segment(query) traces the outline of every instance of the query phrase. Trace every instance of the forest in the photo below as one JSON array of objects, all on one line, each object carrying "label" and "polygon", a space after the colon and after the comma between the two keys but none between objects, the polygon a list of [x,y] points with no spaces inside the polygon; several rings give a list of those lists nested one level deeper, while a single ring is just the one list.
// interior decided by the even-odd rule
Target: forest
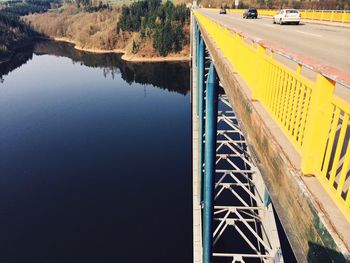
[{"label": "forest", "polygon": [[[179,52],[188,41],[185,35],[186,33],[184,30],[185,26],[189,24],[190,11],[184,4],[175,6],[172,2],[168,1],[166,3],[162,4],[160,0],[144,0],[135,2],[129,6],[122,6],[121,15],[117,27],[118,34],[122,30],[128,32],[139,32],[142,39],[147,38],[151,38],[153,42],[153,48],[157,50],[161,56],[165,56],[172,52]],[[133,42],[133,49],[137,49],[137,45]]]},{"label": "forest", "polygon": [[144,0],[136,1],[128,6],[112,6],[105,2],[97,0],[84,0],[66,1],[63,5],[57,0],[29,0],[23,1],[13,0],[0,7],[0,57],[10,53],[18,46],[22,46],[27,42],[39,35],[54,38],[63,38],[73,42],[81,48],[99,50],[112,50],[116,49],[123,50],[131,56],[136,54],[140,57],[164,57],[175,54],[179,56],[187,56],[189,48],[190,9],[183,4],[175,5],[171,1],[163,2],[159,0]]}]

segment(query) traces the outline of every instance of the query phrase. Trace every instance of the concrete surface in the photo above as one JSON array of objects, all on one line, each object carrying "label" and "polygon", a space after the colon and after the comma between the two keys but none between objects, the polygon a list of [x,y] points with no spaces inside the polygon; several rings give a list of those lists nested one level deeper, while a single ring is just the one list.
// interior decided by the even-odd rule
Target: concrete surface
[{"label": "concrete surface", "polygon": [[235,14],[229,13],[225,15],[221,15],[212,10],[197,9],[202,13],[214,20],[223,24],[230,28],[234,28],[238,30],[246,33],[252,36],[266,40],[300,54],[309,57],[326,65],[350,73],[350,28],[335,27],[331,25],[303,23],[300,25],[284,25],[272,24],[272,17],[263,17],[256,19],[243,19],[241,14]]},{"label": "concrete surface", "polygon": [[325,21],[319,20],[313,19],[315,20],[309,19],[303,19],[302,17],[302,22],[305,23],[317,24],[324,25],[334,26],[341,27],[350,28],[350,23],[346,23],[331,21]]}]

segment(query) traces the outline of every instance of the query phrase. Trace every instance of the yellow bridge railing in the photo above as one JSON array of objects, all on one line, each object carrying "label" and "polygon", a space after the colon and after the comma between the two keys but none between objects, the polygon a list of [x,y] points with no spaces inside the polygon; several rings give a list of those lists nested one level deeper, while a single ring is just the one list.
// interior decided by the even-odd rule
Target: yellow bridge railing
[{"label": "yellow bridge railing", "polygon": [[[335,22],[350,23],[350,11],[348,10],[299,10],[301,15],[301,18],[304,19],[316,20],[327,21]],[[264,9],[258,9],[258,15],[267,16],[273,16],[280,10]],[[228,9],[227,11],[230,13],[237,13],[242,14],[246,10],[244,9]],[[220,10],[218,9],[212,9],[215,10]]]},{"label": "yellow bridge railing", "polygon": [[251,41],[250,44],[239,32],[234,32],[215,22],[198,12],[194,11],[197,20],[201,28],[205,30],[223,54],[251,89],[254,99],[260,101],[300,154],[302,162],[301,167],[304,174],[314,174],[336,203],[350,223],[350,124],[349,120],[350,110],[350,103],[334,94],[335,81],[323,76],[327,74],[318,73],[316,81],[312,81],[301,75],[302,64],[299,64],[295,71],[274,59],[274,50],[269,48],[262,42]]}]

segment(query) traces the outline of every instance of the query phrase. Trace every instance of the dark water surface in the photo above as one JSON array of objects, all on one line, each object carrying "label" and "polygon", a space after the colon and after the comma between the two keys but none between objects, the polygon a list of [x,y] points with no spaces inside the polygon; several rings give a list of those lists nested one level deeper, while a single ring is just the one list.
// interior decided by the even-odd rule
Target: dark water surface
[{"label": "dark water surface", "polygon": [[43,263],[60,262],[192,262],[191,131],[189,92],[189,69],[186,64],[176,63],[136,64],[123,62],[118,55],[95,55],[74,50],[70,45],[47,42],[36,45],[32,52],[28,52],[10,66],[0,65],[0,262],[8,263],[27,262]]}]

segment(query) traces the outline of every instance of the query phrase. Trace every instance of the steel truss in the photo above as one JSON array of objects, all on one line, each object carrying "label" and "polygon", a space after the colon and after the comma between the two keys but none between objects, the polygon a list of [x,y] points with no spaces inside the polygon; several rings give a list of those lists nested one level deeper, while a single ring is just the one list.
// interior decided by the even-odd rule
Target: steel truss
[{"label": "steel truss", "polygon": [[216,157],[216,167],[214,199],[214,232],[213,234],[214,246],[213,250],[214,262],[283,262],[273,209],[259,170],[256,165],[248,144],[240,127],[239,123],[226,95],[222,94],[219,99]]},{"label": "steel truss", "polygon": [[[224,92],[220,90],[216,135],[215,169],[214,194],[213,227],[212,231],[213,239],[212,254],[214,263],[229,262],[240,262],[244,263],[253,262],[271,262],[282,263],[283,259],[272,205],[264,183],[251,150],[246,140],[238,119]],[[200,45],[200,37],[198,33],[196,48],[204,48],[204,61],[199,60],[199,72],[197,85],[201,86],[200,73],[204,76],[205,83],[210,75],[209,69],[212,65],[211,56],[206,48]],[[198,93],[198,105],[202,105],[197,109],[199,116],[199,122],[201,123],[208,119],[206,105],[208,93],[205,87],[209,86],[204,83],[203,94]],[[206,142],[206,132],[208,141],[210,137],[203,124],[199,124],[199,155],[204,154],[202,149]],[[201,182],[200,199],[202,203],[201,222],[202,234],[209,229],[202,226],[210,224],[203,216],[204,207],[209,204],[203,200],[203,184]],[[201,158],[199,164],[199,181],[205,180],[204,175],[207,160]],[[203,251],[209,244],[201,239]],[[203,262],[212,262],[205,255]],[[196,62],[200,55],[200,51],[196,56]],[[200,67],[203,62],[203,72]]]}]

